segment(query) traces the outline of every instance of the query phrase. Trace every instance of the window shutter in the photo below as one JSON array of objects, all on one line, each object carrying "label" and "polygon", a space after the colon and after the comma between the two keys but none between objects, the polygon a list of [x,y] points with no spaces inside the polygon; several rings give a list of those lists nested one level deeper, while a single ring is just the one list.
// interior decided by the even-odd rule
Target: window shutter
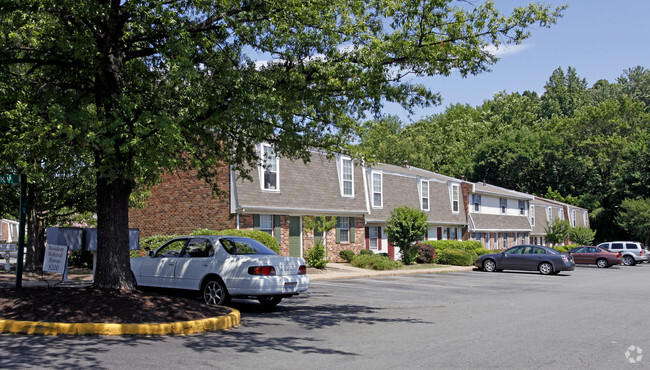
[{"label": "window shutter", "polygon": [[335,241],[337,244],[340,243],[340,223],[339,218],[337,218],[336,231]]},{"label": "window shutter", "polygon": [[274,234],[276,239],[279,244],[281,243],[281,216],[277,215],[275,215],[274,218]]},{"label": "window shutter", "polygon": [[256,214],[254,214],[253,217],[253,224],[254,230],[260,230],[260,215]]},{"label": "window shutter", "polygon": [[354,225],[355,219],[354,217],[350,217],[349,220],[349,242],[351,243],[355,243],[355,229]]}]

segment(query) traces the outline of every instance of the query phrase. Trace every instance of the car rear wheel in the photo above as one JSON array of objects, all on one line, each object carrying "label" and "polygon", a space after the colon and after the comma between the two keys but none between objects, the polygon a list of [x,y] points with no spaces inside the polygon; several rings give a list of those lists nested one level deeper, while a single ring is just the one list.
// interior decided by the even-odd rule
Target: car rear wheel
[{"label": "car rear wheel", "polygon": [[229,301],[229,297],[225,286],[219,279],[211,278],[205,282],[202,289],[204,302],[209,305],[224,305]]},{"label": "car rear wheel", "polygon": [[634,257],[633,257],[629,255],[623,257],[623,261],[624,265],[628,266],[632,266],[636,264],[635,263]]},{"label": "car rear wheel", "polygon": [[259,297],[258,298],[258,302],[265,307],[272,308],[270,307],[275,307],[276,305],[280,303],[283,297],[279,296],[261,296]]},{"label": "car rear wheel", "polygon": [[544,275],[548,275],[552,273],[553,273],[553,267],[550,263],[546,262],[544,262],[539,265],[539,272]]},{"label": "car rear wheel", "polygon": [[602,258],[596,261],[596,265],[600,268],[605,268],[609,266],[609,264],[607,260]]},{"label": "car rear wheel", "polygon": [[487,272],[492,272],[496,271],[496,265],[495,261],[491,259],[487,259],[483,264],[483,270]]}]

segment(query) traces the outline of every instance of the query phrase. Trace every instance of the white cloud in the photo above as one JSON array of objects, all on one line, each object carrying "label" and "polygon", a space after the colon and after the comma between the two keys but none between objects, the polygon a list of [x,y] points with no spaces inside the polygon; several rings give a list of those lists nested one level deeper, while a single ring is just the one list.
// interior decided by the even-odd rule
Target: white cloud
[{"label": "white cloud", "polygon": [[529,44],[520,44],[518,45],[499,45],[501,46],[490,45],[486,47],[486,51],[497,57],[503,57],[501,56],[516,54],[526,50],[533,46]]}]

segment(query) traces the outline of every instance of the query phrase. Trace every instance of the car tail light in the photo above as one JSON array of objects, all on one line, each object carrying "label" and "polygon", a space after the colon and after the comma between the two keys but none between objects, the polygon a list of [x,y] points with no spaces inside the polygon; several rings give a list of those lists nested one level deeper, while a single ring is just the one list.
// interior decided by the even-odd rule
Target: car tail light
[{"label": "car tail light", "polygon": [[622,257],[620,251],[617,255],[617,258],[621,258]]},{"label": "car tail light", "polygon": [[305,265],[301,265],[298,270],[298,275],[306,275],[307,270]]},{"label": "car tail light", "polygon": [[276,275],[275,267],[271,266],[255,266],[253,267],[249,267],[247,272],[251,275],[263,275],[272,276]]},{"label": "car tail light", "polygon": [[568,255],[564,254],[561,255],[561,256],[564,262],[568,263],[569,261]]}]

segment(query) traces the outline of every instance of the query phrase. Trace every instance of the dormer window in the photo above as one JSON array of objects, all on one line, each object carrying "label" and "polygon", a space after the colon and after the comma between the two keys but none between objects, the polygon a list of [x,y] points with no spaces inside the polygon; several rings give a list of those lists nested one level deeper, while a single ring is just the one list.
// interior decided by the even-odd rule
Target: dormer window
[{"label": "dormer window", "polygon": [[262,189],[264,190],[279,191],[279,171],[278,158],[273,147],[267,144],[262,144],[261,149],[261,153],[262,157],[261,160],[262,164],[261,168],[262,178]]},{"label": "dormer window", "polygon": [[560,220],[564,220],[564,212],[563,208],[559,208],[558,211],[558,216]]},{"label": "dormer window", "polygon": [[382,180],[382,172],[372,172],[371,175],[372,200],[372,206],[375,208],[382,208],[383,206]]},{"label": "dormer window", "polygon": [[519,200],[518,202],[519,210],[519,214],[521,215],[525,215],[525,211],[526,203],[524,200]]},{"label": "dormer window", "polygon": [[351,157],[341,157],[341,192],[342,196],[347,197],[353,197],[354,195],[353,163]]},{"label": "dormer window", "polygon": [[452,212],[456,213],[459,212],[459,185],[457,184],[452,184],[451,188],[452,192],[451,201],[452,199]]},{"label": "dormer window", "polygon": [[530,205],[529,213],[530,215],[530,220],[531,226],[535,226],[535,207],[534,205]]},{"label": "dormer window", "polygon": [[500,208],[501,214],[504,214],[504,216],[507,212],[507,198],[500,198]]},{"label": "dormer window", "polygon": [[420,186],[421,200],[421,209],[425,211],[429,211],[429,181],[425,180],[421,180]]},{"label": "dormer window", "polygon": [[552,220],[552,207],[548,206],[550,207],[547,207],[547,213],[546,211],[547,218],[547,222],[550,224]]}]

